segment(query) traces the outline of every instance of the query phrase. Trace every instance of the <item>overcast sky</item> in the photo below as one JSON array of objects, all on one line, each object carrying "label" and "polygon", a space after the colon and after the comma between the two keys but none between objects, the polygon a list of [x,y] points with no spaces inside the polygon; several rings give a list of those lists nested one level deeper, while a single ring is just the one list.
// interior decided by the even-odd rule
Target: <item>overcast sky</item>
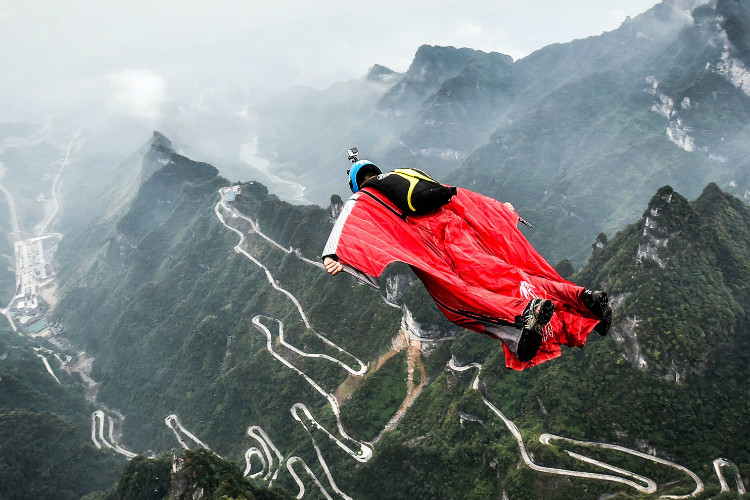
[{"label": "overcast sky", "polygon": [[449,45],[501,52],[518,59],[546,45],[594,35],[616,28],[628,16],[632,17],[654,6],[655,0],[200,0],[66,0],[0,0],[0,93],[14,98],[28,96],[32,99],[84,87],[93,89],[110,88],[111,92],[140,93],[145,98],[221,83],[240,86],[301,84],[322,87],[338,81],[361,76],[375,63],[400,71],[406,70],[420,44]]}]

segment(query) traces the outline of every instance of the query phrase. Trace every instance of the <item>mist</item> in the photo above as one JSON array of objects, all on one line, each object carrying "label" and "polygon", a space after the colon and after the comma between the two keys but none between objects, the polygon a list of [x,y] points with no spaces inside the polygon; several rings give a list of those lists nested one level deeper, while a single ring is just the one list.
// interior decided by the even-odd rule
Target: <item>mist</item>
[{"label": "mist", "polygon": [[[361,76],[374,64],[381,64],[397,71],[406,71],[416,49],[423,44],[463,46],[507,54],[517,59],[548,44],[597,34],[615,28],[628,16],[636,15],[655,4],[655,0],[594,2],[582,1],[560,3],[539,0],[518,5],[513,2],[468,1],[412,2],[317,2],[301,0],[276,2],[230,1],[217,3],[172,1],[107,3],[79,0],[71,2],[19,1],[4,2],[0,10],[0,62],[6,70],[1,75],[3,115],[11,114],[19,106],[60,104],[61,99],[76,105],[92,100],[151,120],[158,118],[162,99],[225,87],[276,89],[296,85],[324,88],[336,82]],[[140,100],[124,96],[123,92],[139,95]]]},{"label": "mist", "polygon": [[[602,34],[655,5],[655,0],[628,0],[557,2],[418,1],[406,3],[393,1],[321,2],[302,0],[276,2],[242,1],[214,3],[186,1],[104,3],[87,0],[69,2],[9,1],[0,6],[0,64],[7,70],[0,72],[0,143],[22,141],[29,133],[47,148],[36,148],[33,154],[1,159],[11,172],[6,181],[56,172],[61,148],[77,133],[81,140],[70,169],[93,168],[114,171],[158,130],[171,138],[177,151],[216,165],[221,173],[232,180],[269,179],[239,154],[256,144],[262,129],[261,115],[271,124],[295,123],[293,97],[318,92],[316,99],[348,106],[344,111],[351,113],[360,103],[365,110],[383,91],[364,82],[368,69],[379,63],[400,74],[407,71],[421,45],[466,47],[505,54],[518,61],[547,45]],[[304,143],[306,132],[301,127],[296,138],[285,130],[283,143],[273,143],[284,151],[261,150],[257,163],[271,161],[271,169],[277,168],[274,157],[293,150],[295,143]],[[375,150],[393,139],[397,130],[376,129],[364,134]],[[337,127],[365,125],[349,116],[343,124],[334,113],[322,118]],[[317,163],[333,163],[337,151],[318,151]],[[52,188],[44,180],[37,184],[42,193]],[[86,182],[88,177],[81,173],[76,182]],[[281,192],[281,197],[292,199],[291,193]]]}]

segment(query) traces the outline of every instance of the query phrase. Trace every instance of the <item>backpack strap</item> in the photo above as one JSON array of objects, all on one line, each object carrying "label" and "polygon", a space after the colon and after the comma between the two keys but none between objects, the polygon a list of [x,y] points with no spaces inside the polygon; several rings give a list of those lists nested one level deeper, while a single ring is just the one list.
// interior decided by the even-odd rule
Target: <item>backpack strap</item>
[{"label": "backpack strap", "polygon": [[410,209],[415,212],[417,211],[412,204],[412,196],[414,189],[420,180],[436,183],[436,181],[420,170],[414,169],[395,169],[393,173],[405,179],[409,182],[409,187],[407,195],[407,202]]},{"label": "backpack strap", "polygon": [[399,213],[392,207],[377,196],[368,190],[363,189],[359,191],[370,197],[377,202],[401,219],[405,221],[407,216],[406,213]]}]

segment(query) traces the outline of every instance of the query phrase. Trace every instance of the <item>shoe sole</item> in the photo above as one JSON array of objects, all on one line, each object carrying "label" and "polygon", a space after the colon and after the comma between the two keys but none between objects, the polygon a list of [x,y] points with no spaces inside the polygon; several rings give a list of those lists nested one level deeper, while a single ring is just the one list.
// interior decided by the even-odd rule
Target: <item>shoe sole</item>
[{"label": "shoe sole", "polygon": [[602,296],[599,302],[599,305],[602,311],[606,311],[607,310],[609,306],[608,301],[608,297],[606,293],[602,291]]},{"label": "shoe sole", "polygon": [[549,323],[554,313],[554,305],[552,301],[548,299],[534,299],[539,301],[535,308],[532,318],[526,326],[529,329],[540,329]]},{"label": "shoe sole", "polygon": [[603,291],[599,291],[597,292],[593,292],[598,294],[593,303],[595,310],[592,310],[601,321],[593,328],[600,336],[606,336],[611,326],[612,318],[612,312],[609,304],[608,295]]},{"label": "shoe sole", "polygon": [[536,322],[538,326],[545,326],[551,320],[554,313],[554,305],[552,301],[548,299],[541,300],[538,313],[536,315]]}]

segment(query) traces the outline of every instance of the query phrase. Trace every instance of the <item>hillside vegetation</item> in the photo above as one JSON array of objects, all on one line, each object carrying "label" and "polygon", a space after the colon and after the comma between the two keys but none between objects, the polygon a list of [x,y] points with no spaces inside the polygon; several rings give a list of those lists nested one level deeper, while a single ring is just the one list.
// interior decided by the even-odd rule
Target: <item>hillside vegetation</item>
[{"label": "hillside vegetation", "polygon": [[[285,456],[301,456],[318,478],[325,476],[321,456],[334,475],[337,486],[357,498],[489,498],[507,493],[511,498],[590,498],[623,490],[615,483],[544,475],[518,465],[518,445],[471,384],[476,372],[456,372],[445,367],[452,356],[461,364],[482,363],[481,385],[489,400],[521,429],[526,447],[545,466],[578,469],[582,466],[559,449],[536,442],[543,431],[585,441],[604,441],[655,452],[697,472],[714,492],[712,459],[728,455],[746,476],[750,457],[741,437],[749,424],[747,403],[748,318],[742,298],[748,294],[748,207],[712,184],[692,203],[667,186],[657,191],[640,220],[610,238],[600,234],[589,263],[572,277],[574,281],[611,292],[616,317],[610,337],[590,339],[585,350],[566,350],[560,359],[520,373],[506,370],[500,343],[467,331],[423,357],[427,384],[398,425],[377,443],[372,459],[360,464],[318,428],[299,425],[297,403],[302,403],[323,429],[336,429],[337,420],[327,399],[301,376],[302,372],[330,395],[347,380],[347,372],[332,362],[301,356],[283,348],[278,328],[283,324],[284,341],[309,353],[322,353],[351,366],[355,357],[370,363],[387,351],[398,331],[403,311],[385,304],[380,293],[345,277],[332,279],[299,256],[315,260],[332,224],[328,210],[282,202],[257,182],[243,183],[233,206],[280,246],[271,245],[249,222],[230,217],[248,238],[243,248],[269,271],[275,285],[295,295],[314,330],[306,328],[290,299],[272,285],[265,270],[232,249],[240,237],[223,226],[213,211],[227,182],[219,177],[194,177],[190,172],[211,170],[176,155],[163,169],[176,169],[167,188],[158,188],[167,177],[158,170],[145,184],[130,211],[119,221],[110,221],[64,240],[59,255],[72,265],[61,278],[63,299],[54,314],[65,324],[70,339],[95,357],[93,376],[102,382],[98,398],[125,413],[124,436],[130,450],[167,450],[177,445],[163,418],[172,414],[216,452],[239,465],[246,450],[257,445],[248,428],[262,428]],[[374,439],[404,398],[405,357],[402,353],[365,377],[342,406],[341,420],[348,434],[358,440]],[[654,479],[667,492],[692,492],[690,478],[672,469],[619,453],[582,449],[577,451]],[[441,325],[440,314],[415,282],[397,296],[424,324]],[[297,486],[290,475],[281,472],[276,483],[294,492]],[[351,354],[338,351],[321,341],[318,332]],[[135,213],[144,218],[134,229],[126,230]],[[269,338],[252,322],[255,317],[269,330]],[[296,369],[282,365],[276,351]]]}]

